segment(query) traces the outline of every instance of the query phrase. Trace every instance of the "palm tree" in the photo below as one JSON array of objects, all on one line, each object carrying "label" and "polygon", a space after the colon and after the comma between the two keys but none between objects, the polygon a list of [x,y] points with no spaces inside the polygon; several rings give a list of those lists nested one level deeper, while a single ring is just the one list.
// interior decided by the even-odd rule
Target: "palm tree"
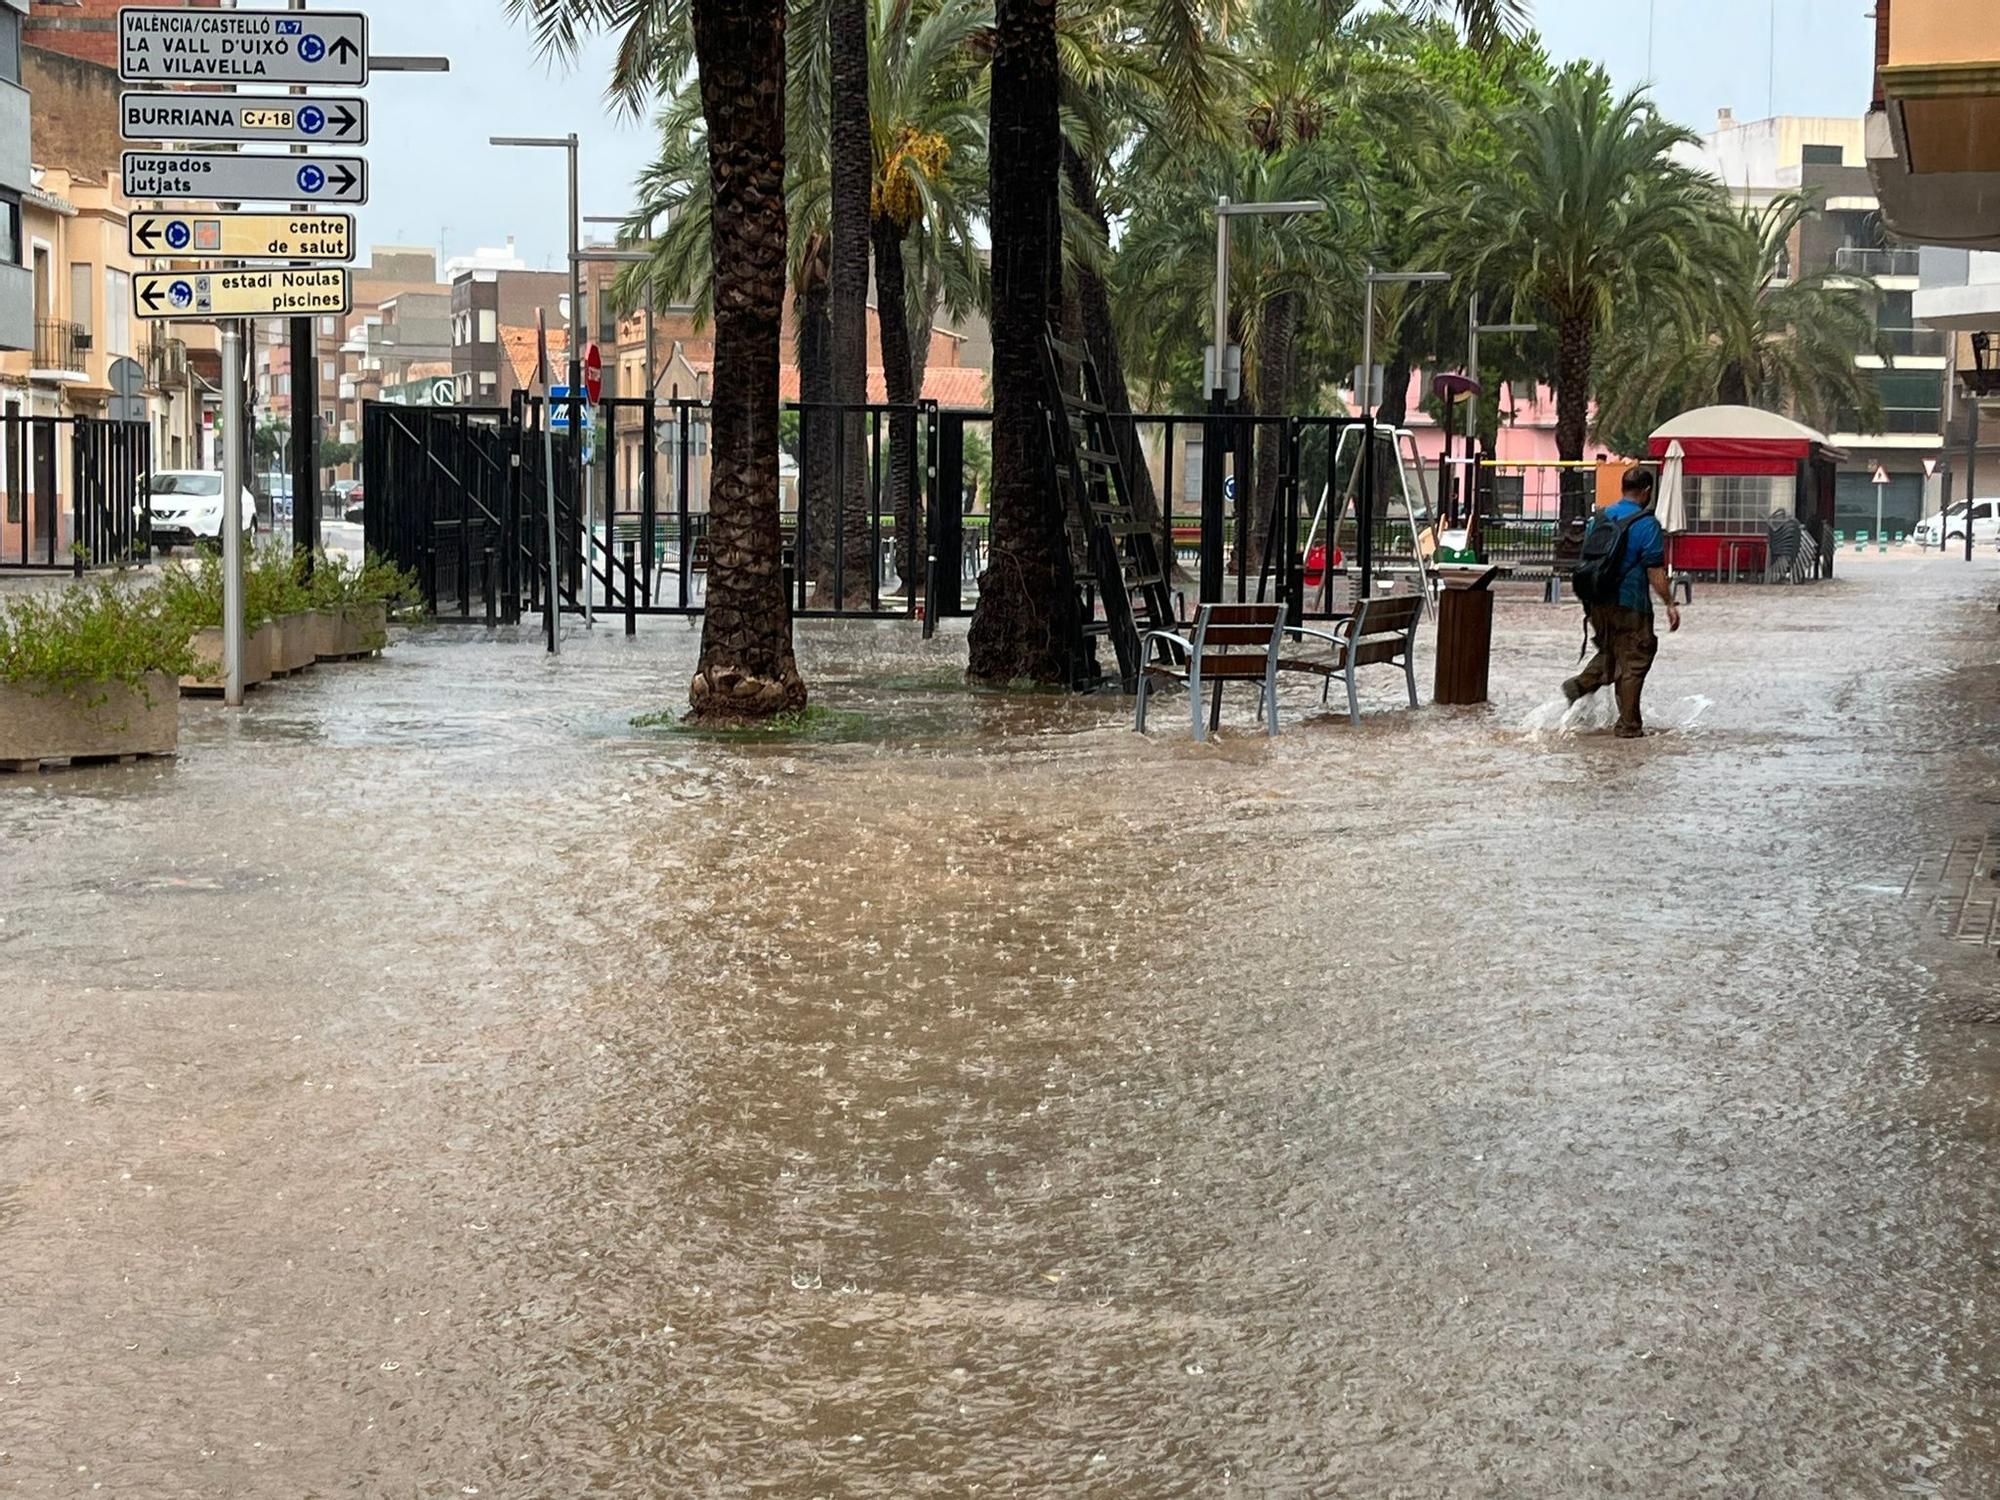
[{"label": "palm tree", "polygon": [[1563,460],[1581,461],[1585,450],[1596,342],[1612,325],[1614,311],[1642,299],[1665,314],[1689,318],[1716,272],[1714,224],[1722,193],[1715,180],[1676,164],[1672,153],[1696,140],[1690,132],[1661,118],[1641,89],[1616,97],[1602,68],[1575,64],[1502,121],[1498,176],[1466,177],[1428,216],[1442,263],[1465,267],[1473,280],[1498,282],[1510,289],[1521,312],[1546,318],[1556,332],[1557,444]]},{"label": "palm tree", "polygon": [[[914,503],[915,405],[921,394],[932,320],[949,286],[962,307],[986,279],[970,222],[983,160],[984,126],[979,64],[968,44],[992,24],[989,0],[944,0],[920,12],[906,0],[874,0],[871,82],[874,175],[870,191],[878,318],[887,401],[892,405],[886,487],[896,525],[900,574],[907,588],[919,584],[918,560],[924,556],[923,519]],[[906,265],[905,246],[917,229],[917,257]]]},{"label": "palm tree", "polygon": [[[870,211],[873,147],[869,101],[869,0],[826,0],[830,67],[830,198],[828,299],[831,322],[832,396],[836,404],[839,435],[839,504],[843,514],[839,608],[860,604],[870,598],[872,567],[869,522],[866,422],[862,409],[868,397],[866,315],[871,240]],[[828,414],[807,412],[808,425]],[[835,579],[824,578],[821,586],[831,588]]]},{"label": "palm tree", "polygon": [[1800,225],[1820,208],[1813,197],[1787,193],[1761,208],[1747,208],[1720,216],[1713,228],[1720,265],[1695,325],[1632,308],[1602,353],[1599,435],[1624,451],[1637,451],[1647,434],[1675,412],[1709,404],[1749,405],[1792,415],[1822,431],[1835,428],[1843,412],[1857,412],[1863,424],[1880,422],[1879,391],[1855,364],[1855,354],[1875,349],[1874,282],[1829,270],[1791,276],[1791,244]]},{"label": "palm tree", "polygon": [[710,580],[699,661],[689,694],[696,718],[763,717],[804,706],[807,694],[795,662],[781,569],[779,506],[779,348],[788,254],[785,166],[785,8],[752,0],[693,0],[693,28],[710,161],[715,360],[711,425]]},{"label": "palm tree", "polygon": [[[1040,427],[1041,340],[1060,295],[1059,167],[1061,146],[1057,0],[998,0],[990,99],[990,214],[994,260],[994,402],[991,554],[970,632],[970,674],[987,681],[1064,682],[1076,668],[1068,649],[1080,630],[1075,592],[1066,588],[1062,520],[1042,479],[1046,441]],[[1235,9],[1220,0],[1146,0],[1133,7],[1130,24],[1153,36],[1205,34],[1215,14]],[[1475,35],[1492,35],[1521,16],[1522,0],[1452,0],[1452,8]],[[1444,0],[1411,0],[1427,10]]]}]

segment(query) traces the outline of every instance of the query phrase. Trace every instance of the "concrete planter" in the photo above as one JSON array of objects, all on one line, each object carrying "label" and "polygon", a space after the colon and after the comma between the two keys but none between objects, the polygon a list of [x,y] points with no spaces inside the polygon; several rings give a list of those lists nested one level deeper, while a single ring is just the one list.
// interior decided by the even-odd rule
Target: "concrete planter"
[{"label": "concrete planter", "polygon": [[377,653],[387,645],[387,605],[380,602],[348,604],[341,610],[343,655],[351,656]]},{"label": "concrete planter", "polygon": [[341,654],[341,624],[339,611],[330,609],[308,611],[305,617],[315,660],[337,659]]},{"label": "concrete planter", "polygon": [[0,684],[0,768],[29,771],[50,760],[84,760],[174,753],[178,736],[178,695],[173,677],[153,672],[136,688],[113,682],[94,683],[67,690],[48,683]]},{"label": "concrete planter", "polygon": [[[218,693],[223,691],[222,630],[219,626],[198,630],[190,640],[190,648],[196,658],[197,671],[180,679],[183,692]],[[269,622],[246,634],[244,670],[244,686],[253,686],[269,679],[272,654],[271,639],[274,633],[274,626]]]},{"label": "concrete planter", "polygon": [[280,657],[273,663],[273,672],[293,673],[315,664],[315,655],[312,623],[308,611],[280,616],[273,622],[278,632]]}]

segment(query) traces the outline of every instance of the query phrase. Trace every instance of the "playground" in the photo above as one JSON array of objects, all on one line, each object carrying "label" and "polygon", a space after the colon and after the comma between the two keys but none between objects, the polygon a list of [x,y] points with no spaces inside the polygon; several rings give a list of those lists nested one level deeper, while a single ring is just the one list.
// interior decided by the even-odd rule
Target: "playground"
[{"label": "playground", "polygon": [[1992,1493],[2000,1476],[1982,1352],[2000,1332],[1982,1295],[2000,1145],[1989,1110],[1995,961],[1994,563],[1924,565],[1891,557],[1810,589],[1704,588],[1654,674],[1651,740],[1617,745],[1549,704],[1576,655],[1575,611],[1501,601],[1489,706],[1406,710],[1399,673],[1364,688],[1361,726],[1288,684],[1286,734],[1266,741],[1239,704],[1214,742],[1132,732],[1125,698],[967,691],[961,639],[871,620],[801,622],[817,716],[787,736],[711,737],[632,721],[679,704],[697,635],[679,618],[572,628],[557,659],[522,625],[412,631],[380,659],[258,690],[246,712],[186,700],[179,759],[0,781],[0,974],[17,1042],[0,1063],[0,1211],[13,1253],[0,1295],[0,1475],[23,1494],[353,1493],[722,1493],[753,1472],[770,1495],[1587,1493],[1744,1494],[1782,1472],[1804,1493]]}]

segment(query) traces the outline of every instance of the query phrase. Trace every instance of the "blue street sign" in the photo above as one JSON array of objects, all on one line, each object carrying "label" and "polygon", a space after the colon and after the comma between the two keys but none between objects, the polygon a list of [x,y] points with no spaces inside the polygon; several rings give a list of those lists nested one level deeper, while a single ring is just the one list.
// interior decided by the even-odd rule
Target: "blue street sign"
[{"label": "blue street sign", "polygon": [[320,36],[310,34],[303,37],[296,46],[301,61],[310,64],[317,64],[325,58],[327,49],[324,41]]},{"label": "blue street sign", "polygon": [[193,235],[187,222],[179,220],[173,220],[168,223],[165,232],[165,240],[170,249],[185,250],[190,243]]},{"label": "blue street sign", "polygon": [[176,280],[170,286],[168,295],[172,305],[179,308],[189,307],[194,299],[193,288],[187,280]]},{"label": "blue street sign", "polygon": [[305,106],[298,115],[298,125],[300,130],[308,134],[318,135],[326,126],[326,116],[322,110],[314,106]]},{"label": "blue street sign", "polygon": [[[570,432],[569,412],[569,401],[570,389],[566,384],[552,386],[549,393],[550,413],[549,431],[559,433]],[[582,416],[582,425],[587,435],[594,430],[594,410],[587,400],[579,403]]]},{"label": "blue street sign", "polygon": [[323,190],[326,184],[326,176],[323,170],[313,165],[308,165],[299,169],[297,181],[302,192],[315,194]]}]

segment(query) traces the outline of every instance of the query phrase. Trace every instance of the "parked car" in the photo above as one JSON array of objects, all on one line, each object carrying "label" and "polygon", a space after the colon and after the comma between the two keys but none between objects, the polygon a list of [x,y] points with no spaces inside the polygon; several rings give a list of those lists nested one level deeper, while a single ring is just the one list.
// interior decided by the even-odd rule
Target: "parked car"
[{"label": "parked car", "polygon": [[[1920,522],[1914,531],[1914,538],[1920,545],[1930,548],[1960,546],[1964,544],[1967,504],[1961,500],[1941,515],[1933,515]],[[1979,497],[1973,501],[1972,528],[1975,543],[2000,542],[2000,500]]]},{"label": "parked car", "polygon": [[[222,475],[217,471],[183,470],[155,472],[148,497],[152,539],[157,551],[164,553],[175,546],[191,546],[201,542],[219,543],[222,535],[223,505]],[[257,514],[256,499],[246,487],[241,494],[242,529],[246,536],[252,532]]]},{"label": "parked car", "polygon": [[346,496],[342,514],[344,521],[353,524],[364,524],[365,516],[365,497],[363,485],[359,482],[352,482],[352,487]]}]

